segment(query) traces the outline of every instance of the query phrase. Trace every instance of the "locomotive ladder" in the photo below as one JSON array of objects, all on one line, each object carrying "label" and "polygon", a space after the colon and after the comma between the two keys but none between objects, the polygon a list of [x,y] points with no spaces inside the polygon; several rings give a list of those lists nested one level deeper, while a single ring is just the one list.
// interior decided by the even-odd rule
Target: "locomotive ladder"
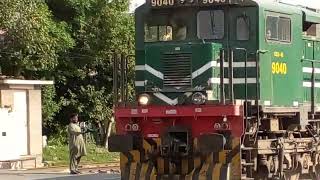
[{"label": "locomotive ladder", "polygon": [[[240,51],[244,52],[245,56],[244,66],[245,70],[244,72],[245,78],[245,87],[244,91],[245,95],[244,108],[244,117],[245,131],[241,139],[241,167],[242,171],[241,173],[242,179],[254,179],[255,175],[254,173],[257,169],[257,137],[259,129],[260,119],[259,114],[260,113],[259,104],[260,95],[259,94],[260,87],[259,86],[259,53],[265,53],[265,51],[258,50],[255,54],[256,56],[256,88],[255,109],[255,113],[252,112],[253,107],[248,99],[248,94],[247,71],[247,66],[248,54],[247,49],[243,48],[236,48],[232,49],[221,49],[220,54],[220,103],[225,104],[224,76],[224,70],[225,54],[227,55],[229,72],[228,70],[229,89],[228,93],[230,102],[234,104],[233,79],[233,69],[234,51]],[[227,53],[224,52],[227,51]]]},{"label": "locomotive ladder", "polygon": [[[245,131],[242,137],[241,148],[241,159],[242,179],[255,179],[257,169],[258,161],[257,163],[258,149],[257,142],[260,124],[260,107],[259,103],[260,97],[260,91],[259,82],[260,76],[259,55],[269,51],[263,50],[257,50],[255,54],[256,64],[256,91],[255,104],[256,105],[252,106],[250,101],[248,101],[247,88],[248,90],[247,75],[247,64],[248,54],[246,49],[242,48],[237,48],[237,50],[241,50],[245,52],[245,94],[244,111],[244,115]],[[255,110],[253,113],[253,109]]]},{"label": "locomotive ladder", "polygon": [[130,83],[128,80],[128,63],[130,58],[135,57],[132,55],[126,55],[123,53],[121,54],[113,53],[111,57],[112,58],[113,66],[113,102],[114,106],[126,106],[128,99],[128,83]]}]

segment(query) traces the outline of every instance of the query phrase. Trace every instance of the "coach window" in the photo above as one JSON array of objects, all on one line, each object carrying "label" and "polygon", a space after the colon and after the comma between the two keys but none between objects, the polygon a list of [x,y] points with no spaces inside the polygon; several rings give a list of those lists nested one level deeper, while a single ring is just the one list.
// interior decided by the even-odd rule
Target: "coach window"
[{"label": "coach window", "polygon": [[242,16],[240,17],[239,18],[238,16],[236,25],[237,29],[236,27],[237,40],[249,40],[249,18],[246,16]]},{"label": "coach window", "polygon": [[224,11],[220,10],[215,10],[211,11],[202,11],[198,12],[197,17],[197,35],[199,39],[222,39],[224,36]]},{"label": "coach window", "polygon": [[272,16],[267,16],[266,23],[266,36],[267,40],[279,41],[284,42],[291,42],[291,21],[289,18]]}]

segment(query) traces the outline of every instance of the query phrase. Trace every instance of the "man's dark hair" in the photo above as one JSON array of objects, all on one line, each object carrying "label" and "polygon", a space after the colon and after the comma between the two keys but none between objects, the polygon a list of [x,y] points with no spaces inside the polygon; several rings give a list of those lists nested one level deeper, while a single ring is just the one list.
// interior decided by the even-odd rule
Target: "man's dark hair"
[{"label": "man's dark hair", "polygon": [[72,118],[79,115],[76,113],[72,113],[71,115],[70,113],[69,119],[73,119]]}]

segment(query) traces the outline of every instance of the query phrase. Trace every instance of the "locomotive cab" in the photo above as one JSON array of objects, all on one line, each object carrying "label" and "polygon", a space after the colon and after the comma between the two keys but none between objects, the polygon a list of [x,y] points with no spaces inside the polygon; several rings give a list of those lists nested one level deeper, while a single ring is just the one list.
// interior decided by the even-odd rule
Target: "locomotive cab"
[{"label": "locomotive cab", "polygon": [[[247,52],[256,52],[257,48],[256,38],[257,26],[257,8],[250,6],[232,6],[228,5],[222,6],[207,6],[201,7],[185,6],[173,8],[153,8],[146,5],[139,8],[136,12],[136,84],[137,100],[140,94],[148,93],[151,101],[155,104],[171,105],[186,104],[193,104],[218,103],[222,96],[227,96],[226,99],[244,99],[245,94],[241,93],[229,94],[227,85],[222,95],[219,90],[220,76],[220,57],[222,53],[224,60],[223,66],[228,68],[231,57],[233,62],[232,66],[237,69],[232,78],[236,89],[244,89],[245,80],[243,70],[245,65],[244,61],[249,59],[248,65],[249,91],[254,91],[255,70],[254,63],[255,54],[250,54]],[[223,74],[224,84],[228,84],[228,72],[224,70]],[[250,93],[248,98],[254,98],[254,94]],[[151,92],[159,92],[156,94]]]}]

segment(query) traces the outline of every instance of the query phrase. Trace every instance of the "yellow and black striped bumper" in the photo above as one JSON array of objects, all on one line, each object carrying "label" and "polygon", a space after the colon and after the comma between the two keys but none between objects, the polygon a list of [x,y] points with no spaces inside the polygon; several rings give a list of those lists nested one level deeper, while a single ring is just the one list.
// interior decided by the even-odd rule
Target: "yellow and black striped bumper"
[{"label": "yellow and black striped bumper", "polygon": [[[221,150],[220,152],[203,154],[198,151],[197,139],[194,139],[193,146],[193,152],[197,152],[191,156],[179,159],[179,167],[169,159],[160,156],[152,157],[152,152],[157,151],[160,146],[161,142],[161,138],[143,140],[143,150],[136,150],[125,153],[121,153],[120,159],[121,161],[121,176],[123,180],[160,180],[164,179],[181,180],[228,180],[239,179],[241,178],[240,147],[240,138],[233,138],[229,146],[229,150]],[[150,160],[154,158],[154,162]]]}]

